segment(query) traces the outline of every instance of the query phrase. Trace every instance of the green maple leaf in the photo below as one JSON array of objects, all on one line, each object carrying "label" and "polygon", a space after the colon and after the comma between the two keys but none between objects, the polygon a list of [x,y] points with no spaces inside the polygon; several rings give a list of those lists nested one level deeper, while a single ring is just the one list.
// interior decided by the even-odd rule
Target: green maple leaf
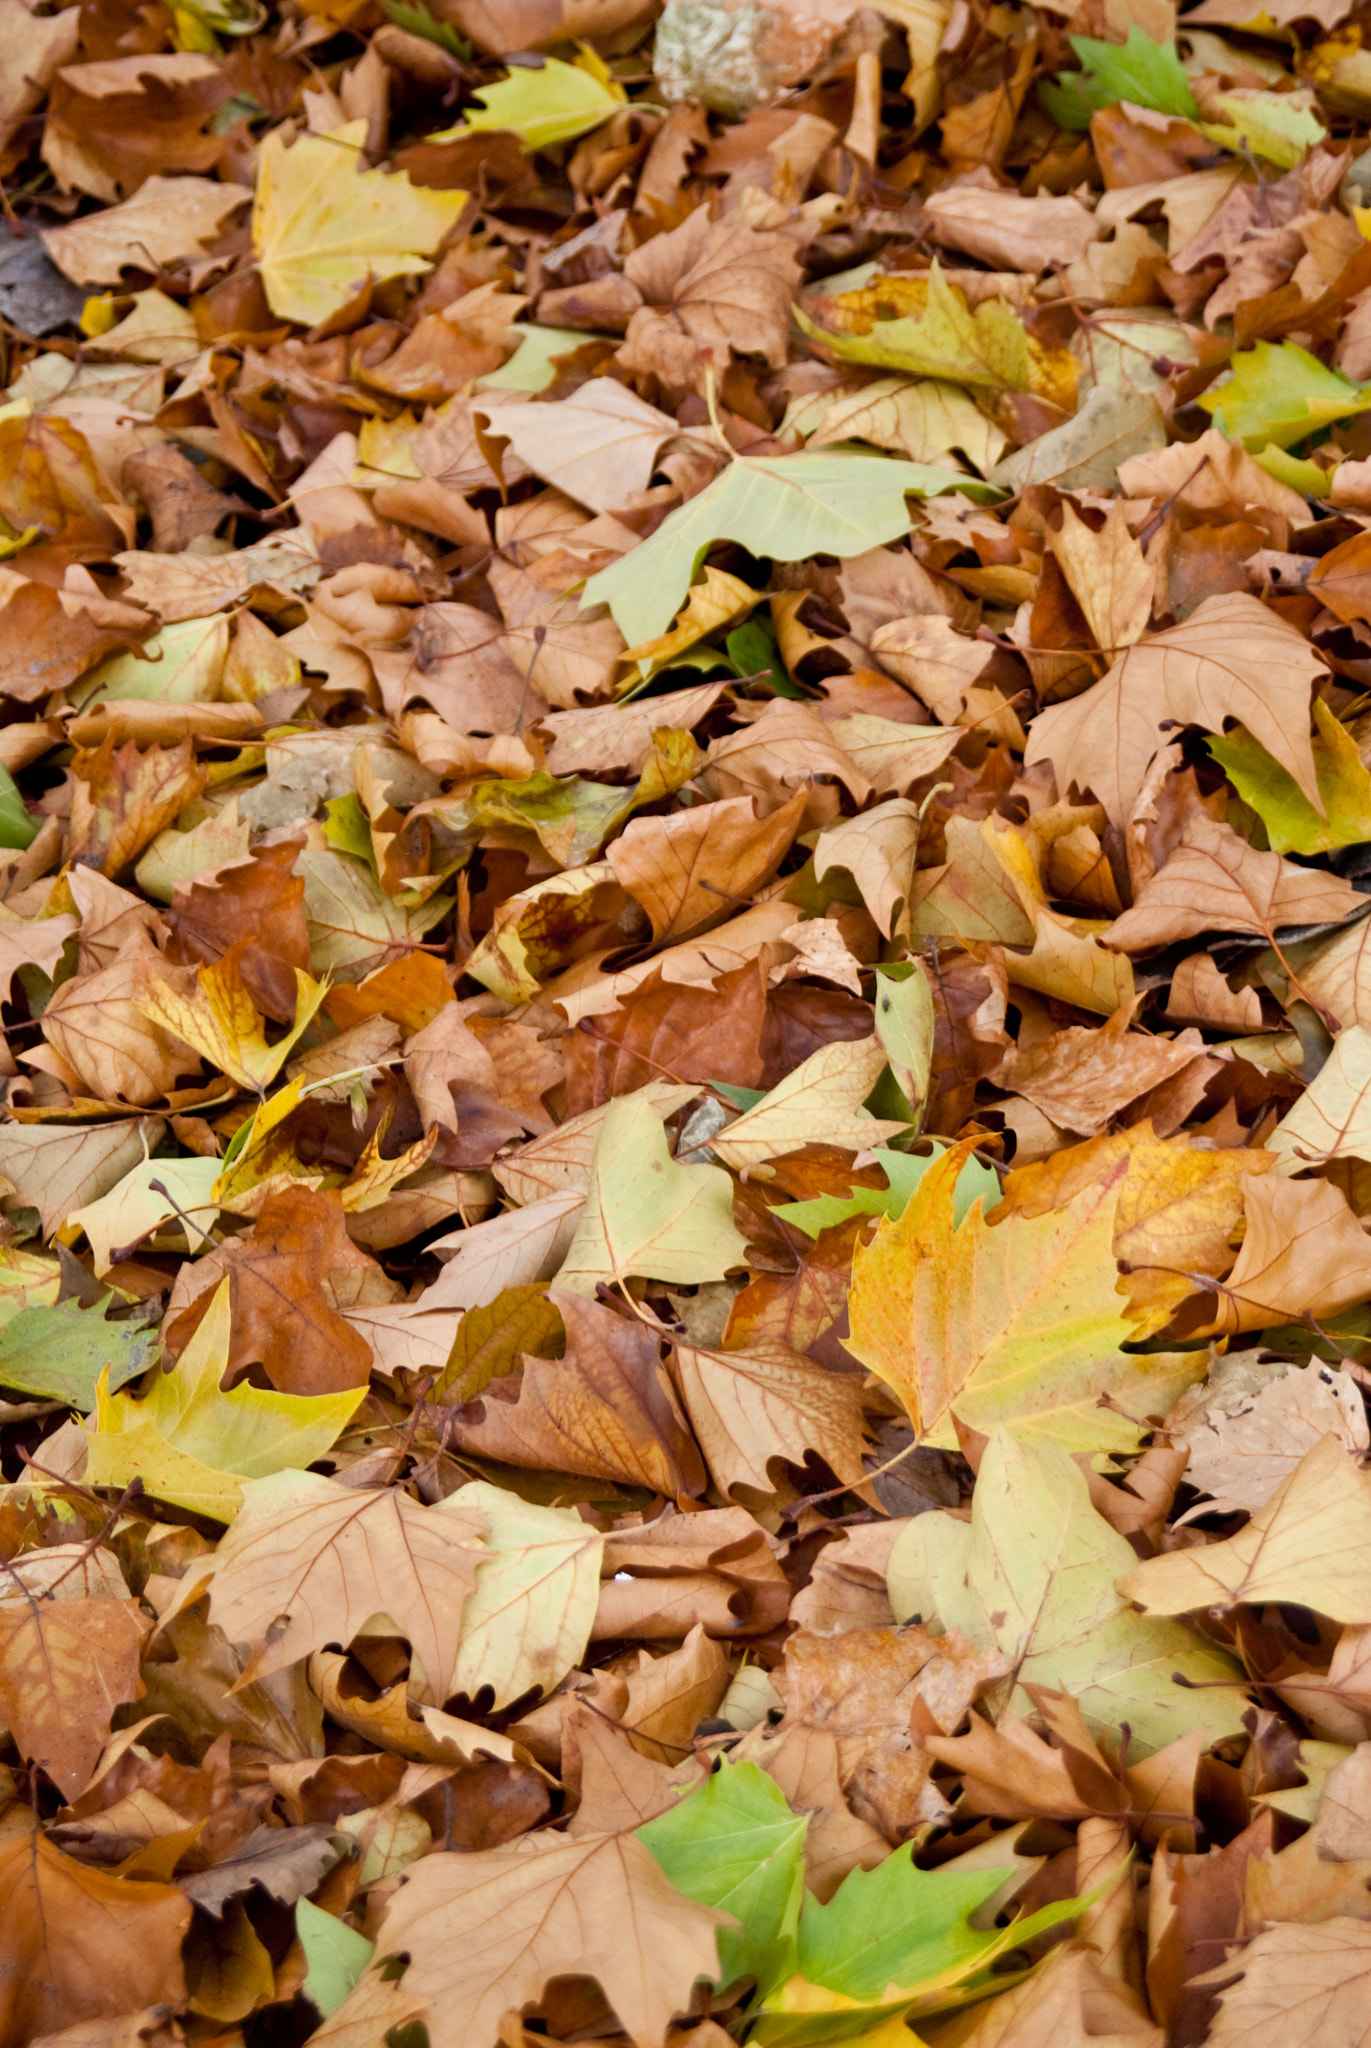
[{"label": "green maple leaf", "polygon": [[1197,400],[1224,433],[1258,455],[1267,444],[1283,450],[1336,421],[1371,408],[1371,393],[1322,364],[1313,354],[1293,343],[1260,342],[1232,357],[1232,378]]},{"label": "green maple leaf", "polygon": [[675,1887],[697,1901],[732,1914],[739,1928],[718,1930],[720,1986],[751,1975],[763,1991],[792,1972],[801,1905],[804,1895],[804,1842],[809,1818],[793,1814],[776,1783],[752,1762],[721,1763],[713,1775],[674,1807],[636,1830]]},{"label": "green maple leaf", "polygon": [[1056,82],[1040,86],[1041,101],[1060,126],[1070,129],[1087,129],[1093,112],[1123,101],[1182,119],[1195,119],[1199,111],[1173,41],[1160,46],[1134,24],[1123,47],[1086,37],[1072,36],[1068,40],[1084,68],[1078,73],[1061,74]]},{"label": "green maple leaf", "polygon": [[820,453],[758,458],[737,457],[701,492],[671,513],[649,539],[585,583],[582,607],[605,602],[632,648],[662,636],[677,613],[707,550],[718,541],[736,541],[757,557],[789,562],[824,554],[847,558],[883,545],[909,531],[905,494],[931,495],[948,490],[987,492],[976,480],[948,470],[881,457],[831,450]]},{"label": "green maple leaf", "polygon": [[873,1871],[853,1870],[826,1905],[808,1896],[799,1918],[795,1975],[764,1999],[751,2038],[767,2048],[802,2048],[804,2044],[849,2037],[898,2014],[915,2019],[961,2005],[1015,1980],[990,1972],[997,1958],[1080,1913],[1091,1899],[1069,1897],[1005,1927],[976,1928],[971,1919],[1006,1881],[1008,1870],[946,1866],[927,1871],[914,1867],[912,1844],[906,1842]]}]

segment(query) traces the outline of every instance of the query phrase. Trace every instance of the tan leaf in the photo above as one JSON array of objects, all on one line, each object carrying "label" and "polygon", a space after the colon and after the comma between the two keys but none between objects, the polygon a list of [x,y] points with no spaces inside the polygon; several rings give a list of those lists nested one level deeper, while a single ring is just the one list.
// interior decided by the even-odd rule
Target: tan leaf
[{"label": "tan leaf", "polygon": [[198,256],[204,244],[219,234],[230,214],[253,198],[252,189],[203,177],[152,177],[147,179],[136,194],[119,205],[98,210],[69,225],[45,231],[43,239],[53,263],[78,284],[118,285],[125,267],[158,270],[179,258]]},{"label": "tan leaf", "polygon": [[551,1978],[569,1973],[590,1975],[600,1983],[624,2028],[645,2048],[662,2048],[670,2019],[688,2005],[694,1982],[717,1971],[715,1931],[726,1917],[686,1899],[671,1886],[647,1849],[632,1834],[590,1835],[568,1841],[542,1833],[498,1849],[466,1854],[435,1853],[419,1861],[387,1904],[377,1937],[380,1954],[409,1953],[406,1987],[431,2002],[428,2026],[433,2048],[464,2048],[495,2033],[506,2010],[538,1998]]},{"label": "tan leaf", "polygon": [[1271,852],[1257,850],[1230,828],[1201,814],[1191,818],[1176,849],[1137,894],[1134,905],[1107,932],[1108,944],[1133,953],[1216,930],[1270,934],[1282,925],[1334,922],[1359,911],[1363,899],[1337,876],[1302,867]]},{"label": "tan leaf", "polygon": [[654,943],[675,941],[718,924],[772,878],[797,831],[807,797],[799,791],[770,815],[760,818],[752,800],[742,797],[699,806],[661,818],[634,818],[607,850],[606,858],[616,878],[651,918]]},{"label": "tan leaf", "polygon": [[70,1801],[84,1789],[104,1747],[115,1710],[143,1694],[138,1669],[142,1644],[151,1624],[130,1595],[113,1552],[67,1543],[14,1560],[0,1585],[0,1708],[22,1754],[41,1767]]},{"label": "tan leaf", "polygon": [[1371,1619],[1371,1479],[1359,1471],[1338,1436],[1330,1433],[1306,1454],[1295,1471],[1235,1537],[1149,1559],[1120,1582],[1121,1589],[1146,1612],[1172,1614],[1238,1602],[1285,1601],[1307,1606],[1335,1621],[1365,1625]]},{"label": "tan leaf", "polygon": [[1071,782],[1092,791],[1120,827],[1125,821],[1168,722],[1222,732],[1226,718],[1238,719],[1289,773],[1312,804],[1320,807],[1309,728],[1311,685],[1322,671],[1320,660],[1302,634],[1247,593],[1240,592],[1206,598],[1185,622],[1146,639],[1124,653],[1100,682],[1069,702],[1048,707],[1035,718],[1024,759],[1052,761],[1063,793]]},{"label": "tan leaf", "polygon": [[678,1343],[673,1354],[686,1410],[718,1491],[731,1497],[738,1486],[758,1492],[774,1491],[771,1460],[801,1466],[810,1450],[818,1454],[843,1484],[861,1485],[865,1440],[860,1383],[853,1377],[829,1372],[779,1344],[761,1344],[744,1351],[721,1352]]},{"label": "tan leaf", "polygon": [[434,1696],[445,1698],[456,1662],[463,1607],[475,1584],[485,1526],[480,1514],[448,1507],[426,1508],[393,1490],[363,1491],[311,1473],[292,1471],[245,1485],[243,1509],[214,1556],[209,1588],[212,1618],[232,1641],[258,1645],[246,1669],[249,1680],[265,1677],[337,1641],[345,1647],[376,1616],[385,1616],[408,1637]]},{"label": "tan leaf", "polygon": [[1371,1439],[1363,1403],[1354,1382],[1343,1373],[1312,1364],[1304,1368],[1290,1368],[1262,1386],[1247,1404],[1235,1410],[1213,1409],[1203,1423],[1189,1426],[1187,1480],[1207,1497],[1199,1512],[1251,1512],[1263,1505],[1322,1437],[1334,1433],[1353,1456],[1371,1451]]}]

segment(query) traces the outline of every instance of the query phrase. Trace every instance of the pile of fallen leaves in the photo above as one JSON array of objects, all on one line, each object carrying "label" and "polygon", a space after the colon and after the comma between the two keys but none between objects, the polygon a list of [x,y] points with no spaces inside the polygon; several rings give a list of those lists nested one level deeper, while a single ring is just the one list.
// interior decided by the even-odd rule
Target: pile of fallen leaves
[{"label": "pile of fallen leaves", "polygon": [[1371,17],[1336,0],[1033,0],[75,0],[0,1],[0,2048],[743,2048],[1081,2048],[1348,2048],[1371,2039]]}]

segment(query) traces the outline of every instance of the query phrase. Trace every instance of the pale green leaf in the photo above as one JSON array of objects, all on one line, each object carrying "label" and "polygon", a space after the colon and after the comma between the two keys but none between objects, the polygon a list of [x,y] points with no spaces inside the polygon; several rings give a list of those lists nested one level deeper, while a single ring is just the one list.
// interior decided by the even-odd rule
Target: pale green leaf
[{"label": "pale green leaf", "polygon": [[846,558],[895,540],[910,528],[905,494],[988,488],[954,472],[880,457],[831,450],[821,454],[735,459],[701,492],[671,513],[649,539],[586,583],[581,606],[606,603],[631,647],[662,636],[679,610],[707,549],[719,541],[734,541],[759,558],[790,562],[825,554]]},{"label": "pale green leaf", "polygon": [[449,1690],[472,1697],[490,1686],[496,1710],[533,1689],[549,1693],[578,1662],[588,1641],[598,1601],[603,1537],[573,1509],[539,1506],[502,1487],[476,1480],[456,1490],[439,1504],[440,1510],[474,1510],[487,1521],[486,1554],[477,1566],[475,1587],[464,1605],[457,1659]]},{"label": "pale green leaf", "polygon": [[729,1267],[746,1265],[747,1244],[733,1221],[732,1182],[721,1167],[672,1159],[660,1117],[641,1093],[615,1099],[608,1107],[595,1148],[585,1206],[555,1285],[593,1296],[599,1284],[635,1276],[681,1286],[722,1279]]},{"label": "pale green leaf", "polygon": [[1014,1661],[1017,1681],[1008,1708],[1024,1716],[1034,1711],[1025,1684],[1068,1690],[1076,1699],[1092,1731],[1116,1738],[1125,1725],[1131,1730],[1131,1755],[1149,1754],[1196,1728],[1211,1742],[1238,1731],[1248,1704],[1236,1662],[1177,1620],[1139,1616],[1116,1584],[1138,1563],[1133,1547],[1093,1509],[1084,1473],[1067,1451],[1052,1443],[1023,1444],[996,1430],[979,1469],[970,1526],[941,1511],[915,1517],[898,1539],[890,1559],[889,1593],[896,1617],[958,1629],[979,1647],[996,1647]]}]

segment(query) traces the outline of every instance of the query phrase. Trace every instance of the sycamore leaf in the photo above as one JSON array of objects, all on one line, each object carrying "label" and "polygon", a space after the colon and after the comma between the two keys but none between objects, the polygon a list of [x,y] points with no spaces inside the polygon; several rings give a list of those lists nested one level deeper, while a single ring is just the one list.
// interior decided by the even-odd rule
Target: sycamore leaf
[{"label": "sycamore leaf", "polygon": [[1080,35],[1067,38],[1083,69],[1078,73],[1066,73],[1040,87],[1040,98],[1059,125],[1070,129],[1087,129],[1094,112],[1122,101],[1181,119],[1195,119],[1199,112],[1173,41],[1159,45],[1136,24],[1131,22],[1124,47]]},{"label": "sycamore leaf", "polygon": [[[223,1167],[218,1158],[189,1157],[177,1159],[149,1159],[133,1169],[107,1193],[68,1214],[62,1228],[63,1241],[72,1242],[82,1230],[90,1243],[96,1273],[103,1276],[110,1270],[116,1250],[136,1245],[184,1212],[207,1233],[219,1212],[213,1195]],[[202,1240],[193,1235],[189,1250],[198,1250]],[[153,1191],[152,1183],[157,1181],[164,1192]]]},{"label": "sycamore leaf", "polygon": [[592,1296],[600,1282],[636,1276],[682,1285],[722,1279],[728,1268],[746,1263],[746,1243],[733,1221],[732,1184],[722,1168],[672,1159],[659,1115],[639,1094],[611,1102],[596,1142],[585,1205],[556,1285]]},{"label": "sycamore leaf", "polygon": [[572,64],[545,55],[537,65],[521,66],[475,94],[481,109],[469,111],[461,125],[428,137],[429,142],[440,142],[473,133],[508,129],[518,135],[525,152],[531,154],[583,135],[603,124],[626,103],[627,94],[594,53],[589,51]]},{"label": "sycamore leaf", "polygon": [[896,1617],[934,1618],[978,1645],[999,1648],[1015,1665],[1017,1681],[1008,1706],[1020,1715],[1034,1711],[1025,1685],[1036,1684],[1072,1693],[1094,1734],[1130,1727],[1134,1754],[1153,1752],[1195,1728],[1212,1741],[1239,1728],[1246,1703],[1241,1672],[1230,1658],[1178,1622],[1140,1616],[1116,1584],[1136,1563],[1136,1552],[1092,1506],[1086,1476],[1065,1449],[1051,1443],[1021,1444],[997,1429],[981,1462],[969,1526],[942,1512],[919,1515],[905,1527],[891,1554],[888,1585]]},{"label": "sycamore leaf", "polygon": [[845,1485],[862,1485],[865,1436],[861,1389],[855,1375],[829,1372],[781,1344],[757,1344],[745,1351],[705,1349],[683,1343],[676,1346],[674,1357],[682,1398],[693,1430],[720,1493],[731,1496],[738,1487],[761,1491],[769,1485],[772,1459],[802,1466],[810,1449],[816,1452]]},{"label": "sycamore leaf", "polygon": [[[869,331],[832,331],[797,311],[798,323],[809,338],[822,343],[837,359],[990,391],[1027,391],[1033,383],[1028,335],[1006,299],[988,299],[970,309],[962,292],[947,282],[935,258],[927,277],[876,278],[864,291],[845,294],[832,303],[832,312],[844,318],[845,329],[860,321]],[[891,305],[898,307],[900,317],[888,318]]]},{"label": "sycamore leaf", "polygon": [[138,1378],[155,1363],[161,1346],[155,1328],[143,1321],[109,1320],[110,1297],[86,1309],[71,1297],[57,1304],[23,1306],[0,1327],[0,1385],[16,1393],[64,1402],[86,1414],[96,1406],[98,1384],[105,1373],[112,1391]]},{"label": "sycamore leaf", "polygon": [[1234,1603],[1284,1602],[1305,1606],[1342,1624],[1371,1624],[1371,1477],[1360,1471],[1337,1434],[1330,1431],[1302,1460],[1294,1472],[1236,1536],[1150,1559],[1121,1580],[1121,1590],[1148,1613],[1165,1616]]},{"label": "sycamore leaf", "polygon": [[1282,1162],[1282,1170],[1294,1174],[1309,1165],[1340,1158],[1371,1160],[1371,1029],[1356,1023],[1338,1033],[1329,1056],[1303,1095],[1272,1132],[1266,1144]]},{"label": "sycamore leaf", "polygon": [[1308,730],[1310,689],[1324,667],[1303,634],[1244,591],[1206,598],[1182,623],[1132,645],[1099,682],[1067,702],[1049,706],[1034,719],[1024,759],[1053,761],[1063,790],[1073,781],[1084,791],[1088,786],[1122,828],[1154,755],[1163,742],[1163,726],[1195,724],[1219,734],[1228,719],[1239,721],[1289,774],[1312,805],[1320,801]]},{"label": "sycamore leaf", "polygon": [[0,1587],[0,1709],[22,1755],[39,1765],[69,1799],[84,1789],[106,1743],[115,1710],[143,1695],[138,1661],[150,1624],[129,1592],[113,1552],[72,1543],[38,1551],[11,1562]]},{"label": "sycamore leaf", "polygon": [[1215,2048],[1271,2048],[1278,2042],[1333,2042],[1341,2038],[1354,2045],[1365,2037],[1368,2000],[1371,1996],[1371,1927],[1345,1912],[1328,1918],[1283,1922],[1263,1927],[1230,1963],[1213,1966],[1211,1977],[1224,1979],[1217,2011],[1205,2038]]},{"label": "sycamore leaf", "polygon": [[186,996],[168,982],[158,980],[137,1002],[142,1015],[192,1048],[241,1087],[261,1093],[277,1075],[328,993],[328,985],[295,968],[296,1004],[294,1024],[284,1037],[271,1044],[266,1041],[263,1020],[242,977],[239,961],[242,946],[236,946],[211,965],[199,967],[194,991]]},{"label": "sycamore leaf", "polygon": [[321,322],[355,298],[368,282],[422,273],[466,204],[466,193],[413,187],[407,174],[361,169],[367,123],[356,120],[325,135],[303,134],[288,149],[279,130],[268,132],[261,145],[253,220],[253,245],[264,290],[273,313],[311,327]]},{"label": "sycamore leaf", "polygon": [[476,1512],[422,1506],[394,1488],[370,1492],[309,1472],[282,1472],[244,1486],[241,1512],[196,1583],[209,1586],[211,1618],[233,1642],[258,1646],[245,1668],[245,1682],[263,1678],[335,1642],[347,1646],[376,1616],[384,1616],[408,1639],[433,1696],[445,1699],[456,1660],[462,1613],[484,1551],[485,1520]]},{"label": "sycamore leaf", "polygon": [[992,1987],[991,1966],[999,1956],[1080,1913],[1089,1900],[1067,1897],[1007,1926],[976,1927],[974,1919],[1009,1875],[1004,1866],[944,1866],[927,1872],[914,1866],[912,1845],[906,1842],[873,1871],[854,1869],[826,1904],[807,1896],[800,1916],[795,1977],[764,1999],[753,2037],[770,2048],[794,2048],[900,2013],[911,2019],[957,2005]]},{"label": "sycamore leaf", "polygon": [[1294,169],[1326,138],[1326,127],[1309,104],[1301,104],[1302,95],[1288,95],[1272,91],[1246,90],[1220,96],[1218,104],[1226,120],[1200,124],[1203,132],[1215,143],[1238,153],[1247,150],[1284,170]]},{"label": "sycamore leaf", "polygon": [[759,557],[787,562],[825,553],[843,558],[864,553],[908,531],[907,493],[926,495],[963,487],[967,480],[954,472],[865,454],[836,451],[778,457],[735,457],[703,490],[667,516],[650,538],[585,583],[581,607],[605,602],[631,647],[662,636],[680,608],[707,549],[719,541],[734,540]]},{"label": "sycamore leaf", "polygon": [[1232,357],[1232,377],[1201,395],[1198,401],[1222,432],[1258,453],[1268,444],[1284,450],[1334,422],[1371,408],[1371,395],[1296,344],[1262,341]]},{"label": "sycamore leaf", "polygon": [[[558,404],[514,402],[474,410],[489,420],[487,438],[506,440],[534,473],[596,511],[612,511],[649,486],[661,445],[680,431],[676,421],[612,378],[595,378]],[[562,345],[575,347],[581,336],[566,336]],[[574,70],[548,59],[548,68]],[[520,72],[520,77],[537,77],[543,74]]]},{"label": "sycamore leaf", "polygon": [[1120,1348],[1132,1334],[1113,1249],[1118,1203],[1127,1168],[1124,1161],[1057,1209],[1032,1218],[1012,1214],[992,1227],[978,1204],[954,1225],[954,1189],[967,1153],[964,1145],[946,1153],[926,1172],[899,1220],[883,1222],[870,1246],[855,1251],[848,1348],[900,1395],[921,1441],[955,1447],[954,1416],[983,1434],[1000,1425],[1018,1439],[1058,1442],[1076,1450],[1136,1448],[1139,1427],[1128,1417],[1163,1411],[1199,1368],[1167,1356],[1130,1357]]},{"label": "sycamore leaf", "polygon": [[631,1834],[590,1834],[571,1839],[541,1832],[494,1849],[467,1853],[432,1853],[415,1864],[385,1906],[377,1938],[378,1955],[409,1954],[404,1988],[432,2001],[426,2027],[432,2048],[463,2048],[495,2038],[504,2012],[539,1998],[550,1979],[572,1973],[596,1979],[625,2031],[643,2048],[662,2048],[672,2016],[688,2006],[695,1981],[716,1970],[715,1935],[724,1915],[684,1897],[669,1882],[649,1850]]},{"label": "sycamore leaf", "polygon": [[887,1054],[878,1036],[865,1039],[839,1041],[821,1047],[709,1143],[716,1156],[738,1171],[786,1152],[799,1150],[817,1134],[833,1146],[862,1150],[873,1140],[894,1137],[908,1127],[900,1121],[870,1116],[861,1107],[887,1064]]},{"label": "sycamore leaf", "polygon": [[266,1391],[244,1382],[223,1394],[219,1384],[228,1363],[230,1340],[229,1282],[223,1282],[172,1372],[158,1374],[144,1399],[110,1391],[103,1377],[97,1391],[95,1426],[87,1425],[89,1483],[122,1488],[137,1476],[149,1494],[219,1521],[230,1522],[242,1504],[242,1481],[310,1464],[330,1449],[365,1396],[365,1388],[311,1398]]},{"label": "sycamore leaf", "polygon": [[573,1510],[538,1506],[486,1481],[474,1481],[446,1497],[436,1512],[450,1513],[464,1523],[478,1517],[486,1526],[487,1554],[478,1562],[475,1587],[467,1600],[449,1691],[474,1695],[483,1687],[492,1687],[497,1710],[531,1690],[551,1691],[578,1661],[589,1638],[598,1599],[603,1537]]},{"label": "sycamore leaf", "polygon": [[718,1938],[720,1987],[746,1976],[755,1978],[762,1993],[793,1968],[794,1947],[804,1895],[804,1842],[809,1818],[792,1812],[777,1784],[752,1762],[729,1763],[725,1758],[709,1778],[675,1806],[635,1830],[675,1887],[689,1898],[730,1915],[739,1927],[720,1927]]},{"label": "sycamore leaf", "polygon": [[1262,821],[1273,852],[1312,855],[1371,839],[1371,775],[1361,760],[1353,736],[1321,699],[1313,705],[1317,733],[1312,743],[1322,817],[1300,790],[1290,775],[1242,728],[1208,743],[1210,751],[1241,796]]},{"label": "sycamore leaf", "polygon": [[[885,1189],[854,1188],[849,1195],[825,1195],[775,1206],[773,1215],[813,1237],[860,1214],[899,1218],[927,1172],[947,1148],[941,1140],[931,1140],[933,1150],[925,1155],[901,1153],[882,1147],[872,1148],[874,1157],[886,1174],[888,1185]],[[999,1182],[996,1173],[972,1154],[966,1157],[955,1182],[952,1207],[953,1228],[958,1227],[978,1197],[992,1205],[998,1198]]]}]

